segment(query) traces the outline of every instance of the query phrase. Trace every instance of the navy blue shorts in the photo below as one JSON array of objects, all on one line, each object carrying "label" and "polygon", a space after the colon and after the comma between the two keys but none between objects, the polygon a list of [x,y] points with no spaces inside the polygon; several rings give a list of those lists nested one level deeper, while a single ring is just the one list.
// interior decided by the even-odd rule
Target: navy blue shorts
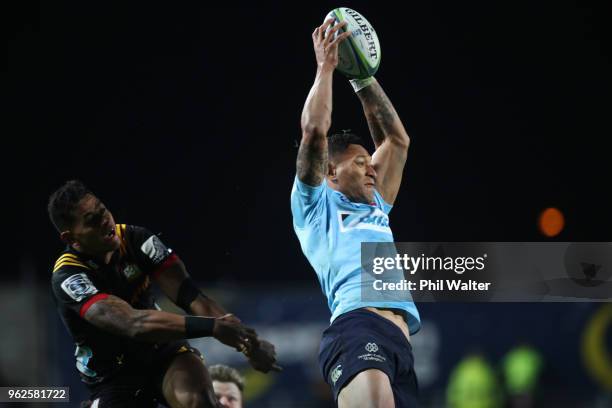
[{"label": "navy blue shorts", "polygon": [[357,374],[368,369],[378,369],[386,373],[390,380],[396,407],[401,408],[417,407],[418,384],[414,370],[414,363],[411,345],[400,328],[386,318],[365,309],[358,309],[341,315],[324,331],[319,352],[319,363],[326,382],[331,386],[336,401],[341,390]]}]

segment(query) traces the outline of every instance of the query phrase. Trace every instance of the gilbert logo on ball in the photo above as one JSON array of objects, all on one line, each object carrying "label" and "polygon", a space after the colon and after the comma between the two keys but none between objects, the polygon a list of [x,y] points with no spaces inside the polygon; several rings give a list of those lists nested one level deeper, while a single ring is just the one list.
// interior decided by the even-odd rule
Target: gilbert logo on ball
[{"label": "gilbert logo on ball", "polygon": [[340,44],[338,50],[338,63],[337,70],[346,76],[351,79],[361,79],[369,77],[375,74],[379,68],[381,57],[381,50],[378,37],[372,25],[358,12],[349,8],[341,7],[333,10],[326,16],[325,20],[332,18],[338,23],[344,21],[348,22],[345,30],[351,31],[351,36]]}]

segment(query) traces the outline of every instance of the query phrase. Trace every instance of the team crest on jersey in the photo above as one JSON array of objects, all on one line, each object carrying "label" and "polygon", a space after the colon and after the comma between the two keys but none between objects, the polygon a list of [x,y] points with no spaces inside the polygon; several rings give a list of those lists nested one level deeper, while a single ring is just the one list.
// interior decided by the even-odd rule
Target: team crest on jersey
[{"label": "team crest on jersey", "polygon": [[125,277],[130,281],[140,276],[141,272],[137,265],[133,264],[127,264],[123,270],[124,271],[122,271]]},{"label": "team crest on jersey", "polygon": [[160,239],[156,236],[152,235],[149,239],[142,244],[141,248],[142,252],[146,254],[151,260],[155,264],[160,262],[172,251],[166,247]]},{"label": "team crest on jersey", "polygon": [[371,230],[390,234],[392,233],[389,224],[389,216],[376,207],[372,207],[366,211],[357,211],[337,210],[338,222],[341,232],[345,232],[356,229],[360,229]]},{"label": "team crest on jersey", "polygon": [[69,295],[74,301],[79,302],[88,296],[97,293],[98,291],[90,280],[85,273],[80,273],[78,274],[72,275],[66,279],[60,284],[65,293]]}]

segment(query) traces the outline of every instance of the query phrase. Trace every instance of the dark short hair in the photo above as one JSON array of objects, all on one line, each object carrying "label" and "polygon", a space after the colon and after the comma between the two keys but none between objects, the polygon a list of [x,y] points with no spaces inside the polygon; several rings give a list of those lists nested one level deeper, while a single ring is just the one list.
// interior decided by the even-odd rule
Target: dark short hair
[{"label": "dark short hair", "polygon": [[209,372],[212,380],[220,382],[230,382],[235,384],[242,393],[244,389],[244,377],[235,369],[231,367],[220,364],[209,367]]},{"label": "dark short hair", "polygon": [[74,215],[74,211],[80,200],[89,194],[93,194],[81,181],[75,180],[71,180],[66,182],[54,192],[50,195],[47,209],[51,221],[58,231],[61,232],[72,226],[75,220]]},{"label": "dark short hair", "polygon": [[349,145],[353,144],[360,145],[367,150],[367,147],[362,139],[357,135],[349,130],[344,130],[340,133],[334,133],[328,137],[328,153],[329,157],[333,159],[343,152],[347,149]]}]

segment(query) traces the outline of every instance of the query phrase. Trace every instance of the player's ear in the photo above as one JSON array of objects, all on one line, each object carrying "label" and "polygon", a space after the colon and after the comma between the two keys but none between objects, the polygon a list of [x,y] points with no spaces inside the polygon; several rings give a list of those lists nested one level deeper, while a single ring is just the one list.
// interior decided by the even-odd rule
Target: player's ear
[{"label": "player's ear", "polygon": [[337,183],[337,176],[336,167],[333,163],[329,162],[328,163],[328,176],[332,182]]},{"label": "player's ear", "polygon": [[74,240],[71,232],[69,231],[64,231],[60,233],[60,238],[65,244],[70,245],[74,243]]}]

